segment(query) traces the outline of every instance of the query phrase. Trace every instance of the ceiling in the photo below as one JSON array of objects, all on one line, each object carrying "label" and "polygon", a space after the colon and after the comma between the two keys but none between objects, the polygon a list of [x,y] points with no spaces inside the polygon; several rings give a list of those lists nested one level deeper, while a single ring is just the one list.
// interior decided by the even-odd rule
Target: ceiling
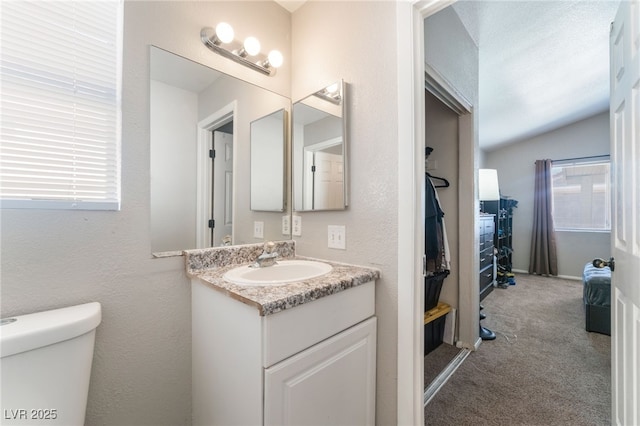
[{"label": "ceiling", "polygon": [[452,6],[479,48],[479,135],[480,147],[487,151],[549,131],[607,110],[609,94],[609,29],[620,1],[599,0],[561,1],[505,1],[467,0],[457,2]]},{"label": "ceiling", "polygon": [[305,3],[308,0],[275,0],[275,1],[287,10],[292,13]]}]

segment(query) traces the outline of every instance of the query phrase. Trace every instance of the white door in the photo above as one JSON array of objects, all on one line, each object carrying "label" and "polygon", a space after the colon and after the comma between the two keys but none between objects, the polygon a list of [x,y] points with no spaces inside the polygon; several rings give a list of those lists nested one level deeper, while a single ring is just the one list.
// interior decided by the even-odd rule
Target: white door
[{"label": "white door", "polygon": [[639,0],[623,1],[611,29],[610,42],[611,68],[611,90],[610,113],[612,174],[612,226],[611,237],[612,253],[615,260],[615,270],[612,274],[612,424],[623,425],[640,425],[639,403],[640,399],[640,53],[640,9]]},{"label": "white door", "polygon": [[322,152],[315,152],[314,199],[314,209],[322,210],[327,209],[339,209],[344,207],[344,185],[343,156],[341,155]]},{"label": "white door", "polygon": [[265,370],[264,425],[293,426],[320,425],[324,426],[339,425],[375,425],[376,318],[374,317],[359,324]]},{"label": "white door", "polygon": [[215,154],[213,170],[213,204],[212,208],[215,225],[212,231],[212,237],[211,246],[216,247],[223,245],[223,239],[232,237],[232,200],[233,152],[233,135],[217,131],[213,131],[213,143]]}]

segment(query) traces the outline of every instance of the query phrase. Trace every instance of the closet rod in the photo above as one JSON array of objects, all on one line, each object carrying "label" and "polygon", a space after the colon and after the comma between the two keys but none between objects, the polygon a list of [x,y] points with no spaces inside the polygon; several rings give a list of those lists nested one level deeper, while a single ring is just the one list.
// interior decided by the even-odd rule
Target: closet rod
[{"label": "closet rod", "polygon": [[606,154],[602,155],[589,156],[579,157],[567,158],[561,159],[551,160],[552,163],[555,162],[571,161],[580,160],[595,159],[600,158],[604,159],[606,158],[610,158],[610,154]]}]

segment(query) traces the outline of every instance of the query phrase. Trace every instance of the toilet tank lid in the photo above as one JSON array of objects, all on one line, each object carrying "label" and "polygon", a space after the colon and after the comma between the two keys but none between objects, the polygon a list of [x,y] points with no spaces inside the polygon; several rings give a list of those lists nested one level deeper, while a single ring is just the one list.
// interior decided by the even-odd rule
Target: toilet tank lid
[{"label": "toilet tank lid", "polygon": [[12,317],[15,321],[0,326],[0,351],[1,357],[13,355],[71,339],[93,330],[101,323],[101,305],[97,301],[85,304]]}]

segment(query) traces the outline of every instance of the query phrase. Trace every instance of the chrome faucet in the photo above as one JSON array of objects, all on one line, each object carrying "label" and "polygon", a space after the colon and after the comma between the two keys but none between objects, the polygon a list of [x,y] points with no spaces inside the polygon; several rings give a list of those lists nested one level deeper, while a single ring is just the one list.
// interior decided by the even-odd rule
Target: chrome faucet
[{"label": "chrome faucet", "polygon": [[254,263],[250,267],[254,268],[258,268],[269,267],[277,264],[276,259],[279,255],[277,252],[273,251],[275,247],[275,243],[271,241],[264,243],[263,253],[259,255]]}]

